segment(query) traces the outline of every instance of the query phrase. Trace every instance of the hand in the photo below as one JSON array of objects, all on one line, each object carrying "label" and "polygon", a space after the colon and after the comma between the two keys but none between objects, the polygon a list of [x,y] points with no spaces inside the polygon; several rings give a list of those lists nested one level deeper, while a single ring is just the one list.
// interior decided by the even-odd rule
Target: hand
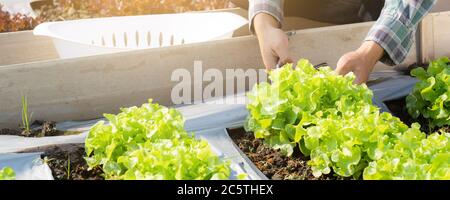
[{"label": "hand", "polygon": [[356,77],[355,82],[357,84],[361,84],[366,83],[376,63],[380,60],[384,53],[384,49],[380,45],[375,42],[371,41],[366,41],[355,51],[350,52],[343,55],[339,60],[337,64],[336,72],[341,75],[345,75],[350,72],[354,73]]},{"label": "hand", "polygon": [[279,28],[278,21],[270,15],[265,13],[261,13],[256,15],[254,19],[254,26],[256,34],[258,38],[260,49],[264,64],[267,70],[269,70],[278,64],[292,63],[292,60],[288,50],[288,37],[286,33]]}]

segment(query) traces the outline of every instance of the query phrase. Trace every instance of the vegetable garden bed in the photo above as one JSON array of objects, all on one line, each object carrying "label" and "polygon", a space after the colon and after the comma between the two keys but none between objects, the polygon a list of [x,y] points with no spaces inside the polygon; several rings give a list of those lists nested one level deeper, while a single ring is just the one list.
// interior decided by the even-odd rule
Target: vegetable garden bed
[{"label": "vegetable garden bed", "polygon": [[121,113],[114,115],[105,113],[105,117],[109,122],[100,121],[91,127],[84,144],[60,144],[27,149],[18,153],[43,152],[42,159],[50,167],[53,177],[58,180],[68,179],[73,180],[97,180],[101,179],[116,180],[152,179],[161,180],[192,180],[245,179],[247,175],[233,165],[231,161],[220,156],[210,145],[206,140],[194,136],[184,130],[184,120],[179,111],[156,104],[150,102],[139,107],[123,108]]},{"label": "vegetable garden bed", "polygon": [[[441,148],[443,144],[448,146],[448,143],[446,143],[445,138],[448,134],[440,133],[430,134],[431,132],[424,130],[423,122],[420,130],[423,132],[418,131],[417,127],[411,127],[411,123],[406,121],[404,117],[401,117],[399,114],[405,114],[404,105],[405,103],[400,102],[394,103],[394,108],[396,104],[398,109],[399,108],[398,115],[390,102],[386,102],[395,115],[400,117],[405,124],[401,125],[400,120],[397,121],[396,118],[392,117],[387,114],[376,113],[373,108],[364,104],[362,107],[367,106],[369,111],[370,111],[368,116],[366,112],[344,115],[349,118],[338,119],[332,119],[323,118],[331,113],[328,109],[334,110],[337,106],[341,112],[344,107],[352,112],[351,103],[348,104],[338,104],[338,106],[331,101],[327,101],[331,99],[332,100],[333,95],[325,96],[325,101],[321,101],[321,103],[326,103],[326,106],[319,105],[318,109],[314,109],[311,116],[317,117],[317,121],[313,121],[310,119],[306,120],[309,121],[311,124],[302,124],[304,129],[310,129],[314,124],[312,125],[311,121],[314,123],[322,123],[320,124],[321,127],[333,128],[337,126],[336,133],[345,133],[341,135],[346,135],[346,132],[341,131],[343,124],[350,125],[354,128],[358,126],[352,126],[362,122],[365,119],[381,118],[387,122],[381,125],[374,122],[374,123],[368,125],[380,125],[380,126],[369,126],[363,125],[363,128],[367,129],[361,129],[360,132],[352,132],[356,134],[359,133],[367,134],[363,136],[371,135],[366,133],[373,133],[374,130],[383,130],[388,126],[389,129],[395,129],[399,131],[395,131],[399,133],[403,133],[398,135],[388,131],[382,133],[388,136],[393,142],[388,145],[398,145],[397,147],[402,150],[400,155],[410,156],[408,152],[418,153],[416,155],[423,156],[423,160],[411,160],[415,162],[404,162],[405,160],[400,161],[412,165],[411,166],[417,167],[413,169],[403,170],[409,173],[408,176],[393,177],[397,179],[449,179],[446,173],[449,171],[445,171],[446,166],[448,170],[448,147]],[[296,171],[299,173],[292,175],[284,172],[277,174],[278,166],[281,169],[289,172],[289,169],[282,169],[284,167],[280,163],[284,162],[289,165],[289,159],[284,154],[289,151],[289,145],[282,146],[282,143],[280,141],[270,141],[269,137],[264,138],[264,142],[261,142],[261,132],[253,130],[251,134],[241,132],[245,136],[238,141],[239,138],[235,138],[236,144],[243,144],[241,146],[250,159],[253,159],[253,161],[256,165],[260,165],[260,169],[262,171],[266,170],[270,172],[265,175],[273,179],[340,179],[341,177],[333,176],[335,166],[328,166],[329,169],[321,168],[319,169],[317,167],[321,163],[317,161],[324,161],[317,158],[315,159],[310,153],[309,156],[298,153],[301,152],[299,144],[302,142],[296,142],[299,138],[294,137],[292,135],[287,135],[289,139],[294,140],[296,142],[296,146],[292,147],[292,154],[293,162],[291,161],[291,166],[297,167]],[[139,96],[140,100],[151,96],[158,97],[162,95],[156,95],[156,93],[148,92],[148,90],[139,91],[134,93],[120,93],[114,96],[100,95],[102,97],[88,98],[82,103],[76,102],[76,107],[73,107],[74,104],[70,104],[72,107],[66,105],[69,105],[67,102],[74,102],[57,95],[62,94],[59,91],[54,92],[49,90],[45,90],[42,92],[42,89],[53,88],[54,85],[58,85],[59,82],[51,81],[46,84],[45,87],[35,88],[32,87],[37,80],[31,80],[25,83],[5,82],[4,85],[20,85],[21,87],[30,89],[30,91],[38,91],[39,94],[46,94],[54,99],[57,99],[57,101],[52,102],[51,109],[48,109],[48,104],[46,105],[45,103],[50,102],[47,99],[31,98],[35,99],[36,109],[41,109],[39,113],[33,108],[34,113],[38,113],[38,115],[48,115],[44,118],[53,120],[86,120],[93,117],[99,117],[99,113],[117,113],[111,109],[107,110],[98,109],[97,105],[107,105],[115,109],[121,105],[123,106],[137,105],[143,102],[135,99],[138,99],[136,96]],[[321,50],[320,46],[327,46],[319,42],[327,43],[327,40],[323,40],[323,38],[330,38],[330,37],[324,37],[323,34],[316,34],[325,32],[327,36],[336,34],[348,36],[349,33],[355,33],[364,32],[365,33],[370,24],[345,27],[347,26],[333,28],[331,32],[329,29],[319,30],[317,31],[298,32],[297,37],[293,37],[294,44],[302,44],[306,42],[299,42],[298,38],[309,38],[309,37],[302,37],[306,35],[317,35],[317,37],[307,39],[307,42],[314,43],[313,48],[308,49],[315,49],[314,53],[308,50],[306,54],[308,57],[311,57],[314,62],[325,61],[329,63],[334,63],[334,53],[333,55],[318,54],[318,51]],[[229,52],[236,52],[241,46],[250,46],[257,43],[249,39],[243,39],[244,42],[234,42],[231,49],[225,45],[221,45],[222,43],[214,44],[214,48],[212,48],[212,45],[201,47],[201,49],[212,50],[209,55],[207,56],[209,60],[209,56],[212,63],[218,65],[222,68],[231,64],[217,58],[218,56],[211,56],[214,52],[220,52],[222,56],[223,52],[228,52],[233,59],[233,62],[244,63],[242,60],[244,56],[233,56],[234,54]],[[27,73],[35,73],[33,69],[40,69],[48,66],[54,67],[55,69],[61,70],[63,66],[59,63],[60,61],[49,62],[48,64],[45,62],[42,63],[27,64],[26,67],[19,67],[19,66],[7,67],[5,68],[4,73],[11,73],[13,79],[20,80],[17,78],[28,74]],[[151,52],[131,53],[129,55],[112,55],[114,59],[107,62],[127,65],[129,62],[128,60],[139,60],[130,58],[143,57],[144,54],[154,55]],[[69,151],[61,150],[64,149],[62,146],[58,146],[63,153],[53,154],[47,152],[47,154],[44,155],[58,157],[58,154],[60,158],[58,162],[60,162],[59,175],[63,180],[65,175],[67,177],[68,173],[64,173],[64,169],[67,169],[68,165],[63,163],[68,163],[66,158]],[[124,76],[123,78],[115,78],[108,81],[114,85],[107,88],[115,88],[119,85],[127,85],[123,88],[129,90],[129,88],[139,88],[139,84],[133,85],[125,84],[116,80],[131,80],[128,77],[137,77],[137,74],[127,74],[126,71],[122,71],[120,73],[116,73]],[[95,59],[82,58],[81,61],[65,60],[60,62],[68,63],[74,66],[73,68],[75,69],[87,70],[91,69],[91,60],[103,60],[95,58]],[[1,102],[4,102],[4,105],[11,105],[11,106],[4,106],[2,108],[9,108],[2,111],[4,115],[10,115],[11,113],[17,113],[18,108],[12,106],[15,102],[8,102],[9,99],[16,99],[20,96],[19,92],[17,94],[9,94],[3,96],[15,96],[13,98],[6,99]],[[368,161],[371,161],[380,165],[378,166],[388,166],[385,171],[382,171],[386,176],[370,177],[374,179],[389,179],[388,175],[398,173],[399,170],[393,167],[390,168],[386,163],[375,162],[372,159]],[[66,78],[73,78],[73,81],[66,81],[67,83],[76,82],[78,85],[80,82],[76,80],[81,79],[87,79],[85,75],[77,75],[80,74],[76,71],[74,73],[71,70],[67,70],[68,64],[65,64],[62,71],[66,72],[69,71],[70,76],[65,76]],[[271,126],[274,126],[276,131],[281,131],[281,128],[285,128],[285,130],[290,131],[290,134],[292,133],[293,127],[289,126],[289,123],[284,123],[272,121],[270,123]],[[258,158],[258,155],[253,154],[249,149],[245,150],[249,143],[252,143],[252,147],[257,149],[260,148],[261,150],[266,151],[266,161],[264,159]],[[381,149],[385,153],[390,154],[389,157],[378,159],[384,161],[392,161],[397,159],[399,154],[391,154],[391,153],[397,153],[390,148]],[[16,117],[13,120],[12,117],[8,118],[9,121],[5,122],[6,116],[0,122],[6,124],[3,127],[11,127],[15,125],[13,123],[17,123],[20,119]],[[316,171],[326,172],[326,170],[330,170],[329,173],[322,173],[321,176],[315,177],[313,167],[307,165],[312,160],[316,162],[312,166],[316,167]],[[432,150],[432,153],[424,156],[420,152],[414,152],[414,148],[408,148],[407,145],[413,145],[416,149],[429,151]],[[339,45],[334,44],[328,46],[351,46],[348,40],[337,40]],[[81,158],[85,149],[80,147],[73,152],[78,152],[79,155],[71,155],[70,157]],[[433,169],[445,169],[440,171],[433,171],[433,176],[427,174],[420,174],[421,172],[428,172],[430,165]],[[264,163],[272,163],[275,164],[277,168],[262,168]],[[83,91],[85,93],[79,94],[74,91],[73,95],[76,97],[86,95],[92,91]],[[344,166],[350,162],[350,166],[354,166],[354,160],[345,160],[341,164],[344,164]],[[262,143],[272,142],[272,144],[276,144],[278,142],[279,146],[267,146],[261,145]],[[358,38],[352,36],[350,41],[358,41],[352,42],[352,44],[360,43]],[[107,84],[103,84],[104,82],[93,84],[89,82],[86,86],[97,85],[100,87]],[[109,95],[113,93],[111,90],[97,90]],[[186,56],[186,58],[182,60],[188,60],[184,63],[187,66],[187,62],[190,62],[194,56],[190,57]],[[54,112],[64,110],[65,108],[69,108],[70,112],[61,112],[53,115]],[[336,159],[342,159],[338,157],[344,155],[349,152],[342,151],[342,154],[336,154]],[[31,141],[30,143],[39,140],[40,138],[27,138],[27,141]],[[399,145],[398,139],[408,142],[407,145]],[[367,152],[364,152],[362,157],[364,162],[367,162]],[[360,98],[359,93],[352,90],[349,92],[357,97]],[[337,51],[347,51],[347,48],[337,49],[336,55],[343,53]],[[74,117],[73,113],[77,112],[87,115]],[[297,55],[306,55],[297,49],[294,49]],[[159,86],[164,84],[158,84],[159,87],[158,90],[167,90],[169,86],[162,88]],[[362,95],[364,97],[362,98],[367,104],[370,98]],[[313,109],[313,107],[301,107],[306,111],[312,111],[307,109]],[[270,108],[270,102],[265,102],[264,107]],[[313,145],[309,147],[313,148],[315,144],[312,139],[308,145]],[[318,82],[311,82],[311,86],[317,87]],[[269,150],[268,147],[278,147],[278,150]],[[448,126],[440,129],[448,133]],[[146,56],[148,59],[159,60],[155,58],[160,56],[152,57]],[[139,74],[148,75],[146,71],[139,71]],[[434,88],[431,91],[437,91],[436,88],[446,88],[441,86]],[[447,43],[440,40],[430,40],[430,41],[439,41],[439,43]],[[267,126],[267,121],[262,121],[262,125]],[[305,140],[305,134],[301,135],[300,139]],[[5,137],[14,140],[20,137]],[[249,55],[260,55],[253,51]],[[114,99],[114,104],[108,103],[109,100]],[[354,116],[359,116],[360,113],[363,117],[355,119]],[[92,112],[95,110],[98,111],[99,113],[93,115]],[[286,115],[286,119],[292,118],[292,115]],[[373,169],[380,170],[376,168],[377,166],[370,166],[373,171]],[[306,102],[313,102],[318,99],[314,99]],[[170,53],[170,55],[179,55],[177,53]],[[61,89],[70,89],[71,87],[65,87]],[[132,63],[133,65],[139,66],[138,63]],[[255,58],[245,60],[259,60]],[[80,86],[88,90],[89,87]],[[148,94],[147,96],[139,96],[142,94]],[[332,133],[332,130],[325,133],[328,134]],[[55,74],[60,74],[61,71],[55,72]],[[347,99],[349,102],[356,99]],[[22,91],[19,89],[14,89],[14,91]],[[448,103],[443,103],[448,108]],[[255,134],[259,139],[254,139]],[[167,66],[172,66],[173,64],[166,64]],[[321,133],[321,130],[313,133]],[[367,163],[362,163],[363,166],[366,166]],[[352,150],[355,145],[348,149]],[[53,118],[47,117],[49,115],[53,116]],[[72,161],[70,163],[77,163],[76,161]],[[126,60],[123,63],[117,62]],[[328,120],[333,123],[326,123]],[[339,144],[346,144],[345,141]],[[279,116],[275,116],[275,118],[281,118]],[[411,174],[419,176],[409,176]],[[301,47],[302,45],[293,45]],[[168,57],[173,60],[176,60],[171,57]],[[426,89],[427,87],[422,88],[421,90]],[[312,106],[313,104],[308,104],[308,106]],[[338,111],[338,117],[341,117]],[[381,136],[377,133],[375,136]],[[433,33],[434,35],[441,32]],[[164,101],[158,100],[159,103]],[[170,71],[170,69],[167,69],[165,71]],[[99,71],[99,73],[103,73],[103,71]],[[441,79],[444,81],[449,79]],[[287,136],[283,134],[279,134],[283,136]],[[21,142],[23,138],[19,138]],[[253,142],[257,142],[254,146]],[[102,61],[102,66],[105,65]],[[146,78],[145,83],[148,83]],[[426,84],[431,84],[431,81]],[[208,115],[205,118],[211,117]],[[333,137],[339,134],[334,134]],[[55,179],[60,179],[55,176]],[[123,99],[117,97],[124,97]],[[132,96],[133,98],[126,98]],[[257,48],[251,48],[256,50]],[[332,87],[326,87],[326,88],[332,88]],[[6,90],[6,93],[10,91]],[[340,123],[334,123],[334,122],[340,122]],[[286,137],[280,139],[286,139]],[[11,151],[7,149],[5,151]],[[281,160],[276,157],[280,157]],[[269,160],[271,157],[273,160]],[[437,162],[433,163],[433,160]],[[338,162],[334,162],[333,165]],[[72,174],[77,172],[71,172]],[[377,152],[374,153],[375,156]],[[259,164],[257,162],[262,162]]]},{"label": "vegetable garden bed", "polygon": [[[246,130],[252,132],[255,138],[263,140],[264,144],[291,158],[301,157],[306,159],[314,177],[319,178],[335,174],[344,177],[352,177],[356,179],[450,179],[450,148],[448,126],[450,122],[450,102],[448,97],[450,82],[450,66],[448,58],[442,58],[430,63],[427,69],[419,68],[412,70],[411,74],[420,80],[406,99],[406,109],[413,119],[403,119],[411,122],[419,120],[426,123],[428,131],[422,131],[419,123],[407,124],[389,113],[380,111],[372,102],[373,93],[365,86],[353,85],[354,75],[339,76],[327,66],[316,70],[308,60],[300,60],[294,69],[290,64],[270,73],[271,84],[263,83],[257,85],[247,95],[250,101],[247,105],[249,116],[245,126]],[[259,140],[251,140],[237,143],[263,173],[272,178],[274,171],[266,167],[274,164],[272,153],[260,148]],[[397,101],[390,105],[404,118],[406,118],[404,105]],[[274,173],[282,173],[284,169],[280,166]],[[262,157],[268,157],[265,162],[259,163]],[[277,174],[276,179],[287,177]],[[281,162],[279,156],[274,157]],[[302,177],[308,177],[304,173]]]},{"label": "vegetable garden bed", "polygon": [[[415,112],[408,103],[415,94],[419,100],[430,87],[444,83],[449,72],[447,60],[440,61],[435,82],[419,82],[407,100],[401,99],[387,102],[389,108],[405,122],[388,113],[382,113],[372,103],[372,93],[367,87],[352,84],[353,76],[339,76],[327,67],[316,69],[306,60],[300,60],[296,69],[286,66],[270,73],[272,84],[262,83],[256,86],[247,96],[250,101],[247,105],[249,115],[243,129],[229,129],[228,134],[238,147],[252,163],[248,164],[251,169],[253,165],[268,178],[275,180],[331,180],[368,179],[450,179],[448,125],[428,131],[421,131],[416,119],[404,113]],[[149,102],[141,107],[122,108],[119,115],[104,114],[109,124],[100,121],[90,129],[85,145],[75,144],[46,146],[27,150],[22,152],[44,152],[41,158],[50,166],[54,179],[92,180],[105,179],[227,179],[231,174],[229,162],[221,159],[211,151],[208,142],[202,139],[195,139],[184,130],[184,119],[178,111]],[[437,105],[445,113],[448,108],[444,96],[424,102]],[[433,88],[434,96],[445,95],[445,90]],[[430,125],[431,121],[449,123],[445,120],[436,120],[434,118],[420,122]],[[205,167],[210,171],[204,174]],[[243,178],[245,173],[237,176]]]}]

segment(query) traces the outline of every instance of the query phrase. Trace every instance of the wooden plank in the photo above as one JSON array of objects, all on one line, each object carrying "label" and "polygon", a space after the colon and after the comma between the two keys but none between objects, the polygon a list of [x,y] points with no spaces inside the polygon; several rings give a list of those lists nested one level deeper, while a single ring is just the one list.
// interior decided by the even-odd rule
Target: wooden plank
[{"label": "wooden plank", "polygon": [[[171,105],[170,91],[178,82],[171,81],[172,72],[180,67],[193,73],[194,67],[194,61],[203,61],[203,71],[210,69],[219,69],[224,75],[225,69],[259,69],[262,65],[257,39],[253,36],[244,36],[239,38],[155,49],[150,49],[103,55],[69,59],[62,59],[6,66],[0,67],[0,127],[16,127],[20,121],[20,100],[22,93],[28,97],[29,109],[33,114],[34,119],[39,119],[59,121],[72,120],[83,120],[101,117],[102,113],[116,113],[120,107],[139,105],[151,97],[157,102],[166,105]],[[301,57],[308,58],[314,63],[326,62],[334,66],[340,56],[346,52],[353,50],[360,45],[372,23],[357,24],[328,27],[297,31],[295,35],[291,38],[290,49],[296,59]],[[405,64],[414,60],[416,52],[412,52]],[[385,66],[380,64],[377,69],[381,69]]]},{"label": "wooden plank", "polygon": [[431,11],[433,13],[448,11],[450,11],[450,2],[445,0],[439,0],[434,6]]},{"label": "wooden plank", "polygon": [[421,24],[421,55],[422,63],[425,63],[443,56],[450,56],[450,50],[449,46],[450,42],[450,27],[446,25],[450,24],[450,12],[442,12],[440,13],[435,13],[431,14],[424,18]]},{"label": "wooden plank", "polygon": [[51,39],[47,37],[37,36],[33,35],[32,31],[20,31],[22,32],[0,33],[0,66],[14,64],[45,60],[58,58],[56,50],[54,47]]}]

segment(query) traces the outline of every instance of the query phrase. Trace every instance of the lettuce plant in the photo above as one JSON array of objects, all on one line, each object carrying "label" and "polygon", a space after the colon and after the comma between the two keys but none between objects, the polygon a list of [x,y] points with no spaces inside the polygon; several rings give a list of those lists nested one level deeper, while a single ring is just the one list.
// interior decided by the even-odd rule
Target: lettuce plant
[{"label": "lettuce plant", "polygon": [[208,179],[228,179],[231,173],[229,163],[221,160],[211,149],[209,145],[206,141],[196,139],[184,130],[184,121],[182,116],[177,110],[164,107],[157,104],[153,104],[150,102],[139,107],[123,108],[118,115],[114,115],[108,114],[104,116],[109,120],[109,125],[105,125],[104,122],[97,123],[91,130],[86,140],[85,147],[87,157],[85,158],[90,168],[97,167],[102,167],[106,179],[159,179],[179,180],[183,179],[187,180]]},{"label": "lettuce plant", "polygon": [[420,131],[420,124],[413,124],[411,128],[399,137],[396,141],[393,147],[388,149],[381,158],[375,161],[371,162],[365,170],[363,175],[364,179],[403,180],[450,180],[450,133],[441,133],[443,134],[434,133],[428,136]]},{"label": "lettuce plant", "polygon": [[16,175],[14,171],[11,167],[4,167],[4,168],[0,170],[0,180],[15,180],[15,177]]},{"label": "lettuce plant", "polygon": [[269,76],[272,83],[262,83],[254,87],[252,91],[247,94],[250,102],[247,106],[250,114],[246,124],[246,128],[254,132],[256,138],[263,138],[271,146],[277,149],[281,149],[286,155],[291,155],[296,142],[301,139],[301,134],[292,134],[294,126],[300,125],[300,127],[313,125],[320,119],[335,116],[350,115],[354,115],[358,108],[371,103],[372,95],[371,91],[365,86],[359,86],[352,84],[354,76],[350,75],[343,77],[336,74],[328,67],[317,70],[306,60],[300,60],[294,70],[289,64],[277,70],[272,71]]},{"label": "lettuce plant", "polygon": [[411,74],[420,80],[416,85],[411,94],[406,98],[408,113],[414,118],[422,116],[426,119],[428,119],[430,127],[440,127],[446,125],[450,125],[450,60],[446,56],[431,63],[426,71],[424,68],[417,68],[411,71]]},{"label": "lettuce plant", "polygon": [[[448,145],[448,138],[443,134],[437,134],[427,137],[415,127],[411,129],[397,118],[388,113],[380,113],[379,109],[373,105],[371,101],[373,94],[365,85],[353,85],[354,75],[340,76],[328,67],[324,67],[317,70],[306,60],[300,60],[294,70],[291,65],[287,65],[270,73],[271,84],[263,83],[257,85],[247,95],[250,101],[247,107],[250,114],[247,120],[246,129],[254,132],[256,138],[264,139],[265,143],[289,156],[293,154],[293,148],[299,147],[303,154],[310,157],[309,163],[315,177],[333,172],[339,176],[359,178],[363,174],[365,179],[386,179],[390,178],[381,174],[390,172],[376,167],[382,166],[383,160],[392,160],[395,156],[402,155],[405,164],[411,161],[427,163],[434,167],[428,174],[434,175],[424,176],[418,175],[412,178],[436,179],[449,178],[446,174],[450,164],[445,159],[449,148],[440,149],[429,149],[438,143],[442,146]],[[414,146],[407,146],[413,143],[428,143],[423,149],[416,150]],[[409,176],[399,176],[399,179],[409,179]],[[413,150],[417,153],[405,153]],[[423,160],[415,160],[423,156]]]}]

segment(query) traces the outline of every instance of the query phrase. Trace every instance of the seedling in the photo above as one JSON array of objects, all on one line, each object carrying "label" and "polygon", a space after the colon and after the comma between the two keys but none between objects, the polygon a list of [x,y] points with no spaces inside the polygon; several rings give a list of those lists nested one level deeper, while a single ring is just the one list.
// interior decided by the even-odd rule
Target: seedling
[{"label": "seedling", "polygon": [[21,112],[22,120],[22,127],[26,133],[26,134],[30,134],[31,132],[30,126],[30,122],[32,117],[32,113],[30,114],[28,114],[28,106],[27,97],[24,95],[21,96],[22,106],[22,114]]},{"label": "seedling", "polygon": [[71,163],[70,156],[68,153],[67,158],[68,156],[67,161],[67,169],[66,167],[67,180],[70,180],[71,174]]}]

